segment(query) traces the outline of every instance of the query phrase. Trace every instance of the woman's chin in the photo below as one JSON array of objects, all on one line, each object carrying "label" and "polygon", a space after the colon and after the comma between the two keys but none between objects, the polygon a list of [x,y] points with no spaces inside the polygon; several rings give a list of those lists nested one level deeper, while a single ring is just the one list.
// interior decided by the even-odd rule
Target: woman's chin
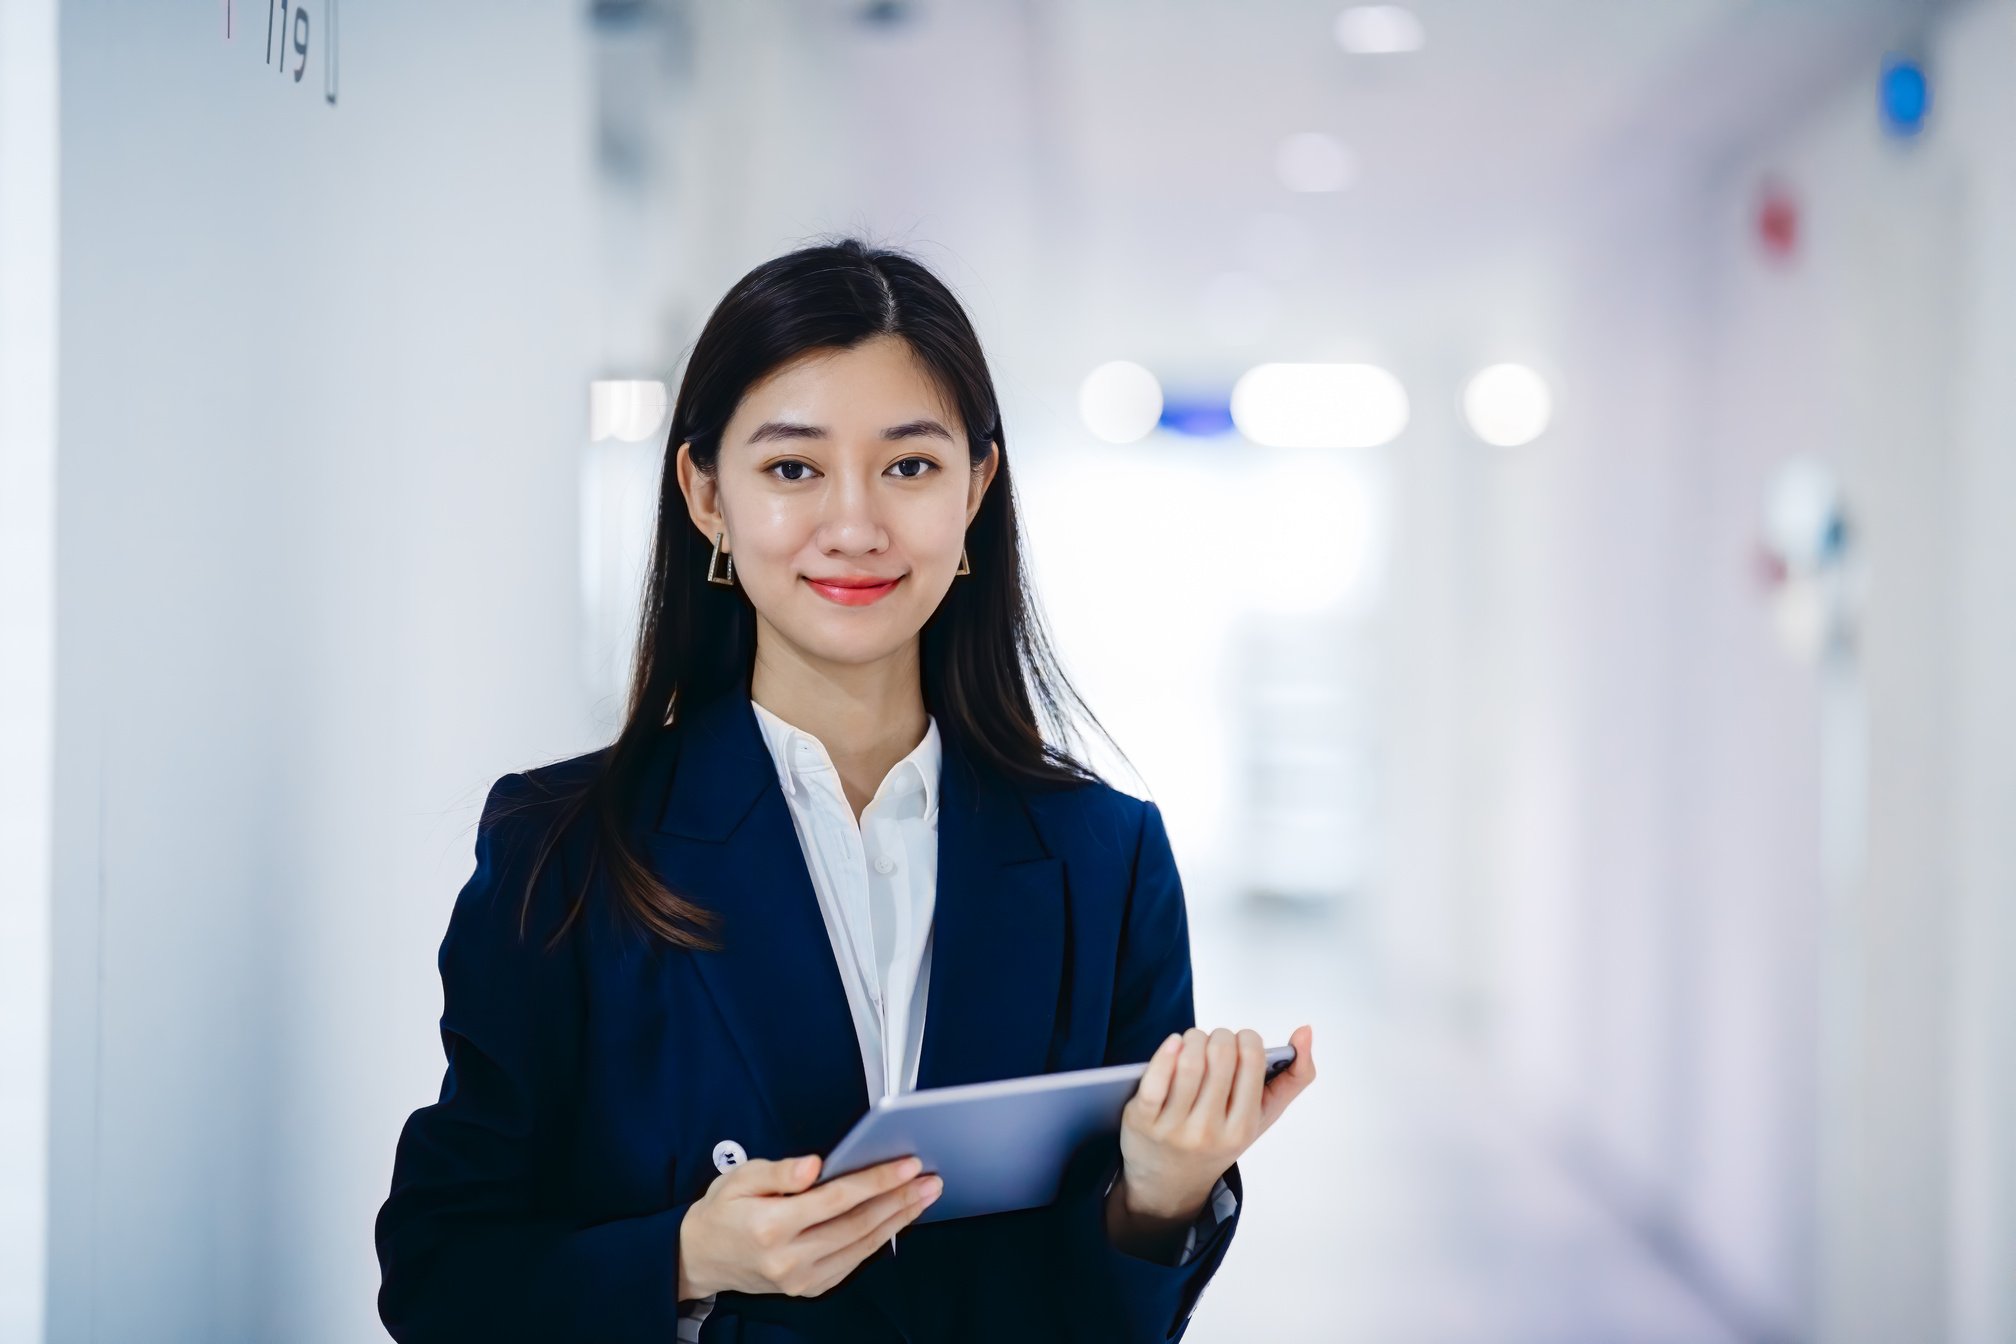
[{"label": "woman's chin", "polygon": [[917,631],[893,621],[879,622],[877,629],[834,630],[835,621],[819,622],[819,628],[781,632],[809,655],[822,661],[835,664],[864,665],[875,663],[903,651],[917,637]]}]

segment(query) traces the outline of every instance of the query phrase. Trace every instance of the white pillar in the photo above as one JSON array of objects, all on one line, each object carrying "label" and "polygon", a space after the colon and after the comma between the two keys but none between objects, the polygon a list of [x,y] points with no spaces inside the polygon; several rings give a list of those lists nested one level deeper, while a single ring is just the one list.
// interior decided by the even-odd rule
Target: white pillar
[{"label": "white pillar", "polygon": [[0,882],[0,1339],[32,1341],[43,1338],[45,1312],[53,769],[57,200],[57,0],[5,0],[0,5],[0,850],[6,871]]}]

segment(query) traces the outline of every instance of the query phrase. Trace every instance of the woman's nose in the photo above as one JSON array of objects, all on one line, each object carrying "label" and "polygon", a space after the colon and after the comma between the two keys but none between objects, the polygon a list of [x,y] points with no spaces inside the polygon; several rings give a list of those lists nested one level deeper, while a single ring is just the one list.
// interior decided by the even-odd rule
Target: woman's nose
[{"label": "woman's nose", "polygon": [[844,474],[836,480],[835,488],[830,492],[822,521],[820,543],[826,549],[854,552],[880,549],[885,543],[886,532],[880,513],[880,505],[872,489],[866,484]]}]

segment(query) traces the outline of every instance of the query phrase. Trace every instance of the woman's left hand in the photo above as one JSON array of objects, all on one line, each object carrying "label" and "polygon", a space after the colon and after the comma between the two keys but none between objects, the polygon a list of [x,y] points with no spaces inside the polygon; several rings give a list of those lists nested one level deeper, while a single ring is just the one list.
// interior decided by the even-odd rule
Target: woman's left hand
[{"label": "woman's left hand", "polygon": [[1268,1081],[1263,1040],[1254,1030],[1192,1029],[1164,1040],[1123,1113],[1120,1140],[1123,1172],[1108,1201],[1108,1228],[1122,1240],[1157,1251],[1200,1213],[1216,1182],[1315,1078],[1312,1028],[1305,1024],[1290,1035],[1297,1052],[1291,1065]]}]

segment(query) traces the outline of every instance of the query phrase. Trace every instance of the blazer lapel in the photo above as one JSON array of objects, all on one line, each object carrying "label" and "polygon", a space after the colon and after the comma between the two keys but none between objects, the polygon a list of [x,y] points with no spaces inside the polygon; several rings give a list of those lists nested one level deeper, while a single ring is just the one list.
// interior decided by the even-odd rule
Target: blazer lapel
[{"label": "blazer lapel", "polygon": [[720,914],[721,951],[690,954],[788,1147],[775,1157],[828,1151],[867,1107],[864,1066],[839,970],[792,819],[746,693],[732,692],[694,707],[676,726],[679,754],[666,808],[651,843],[663,880],[675,891]]},{"label": "blazer lapel", "polygon": [[[661,876],[674,890],[721,914],[722,951],[690,954],[792,1153],[828,1151],[868,1107],[864,1068],[839,968],[794,825],[747,694],[738,689],[695,706],[674,725],[678,756],[665,807],[649,842]],[[938,858],[930,977],[917,1086],[924,1088],[1043,1072],[1051,1068],[1068,929],[1064,863],[1047,852],[1016,789],[977,765],[941,725]]]},{"label": "blazer lapel", "polygon": [[930,977],[917,1083],[919,1089],[1047,1072],[1051,1067],[1067,938],[1067,893],[1062,860],[1048,854],[1019,794],[993,773],[980,770],[958,743],[946,736],[941,768],[936,895]]}]

